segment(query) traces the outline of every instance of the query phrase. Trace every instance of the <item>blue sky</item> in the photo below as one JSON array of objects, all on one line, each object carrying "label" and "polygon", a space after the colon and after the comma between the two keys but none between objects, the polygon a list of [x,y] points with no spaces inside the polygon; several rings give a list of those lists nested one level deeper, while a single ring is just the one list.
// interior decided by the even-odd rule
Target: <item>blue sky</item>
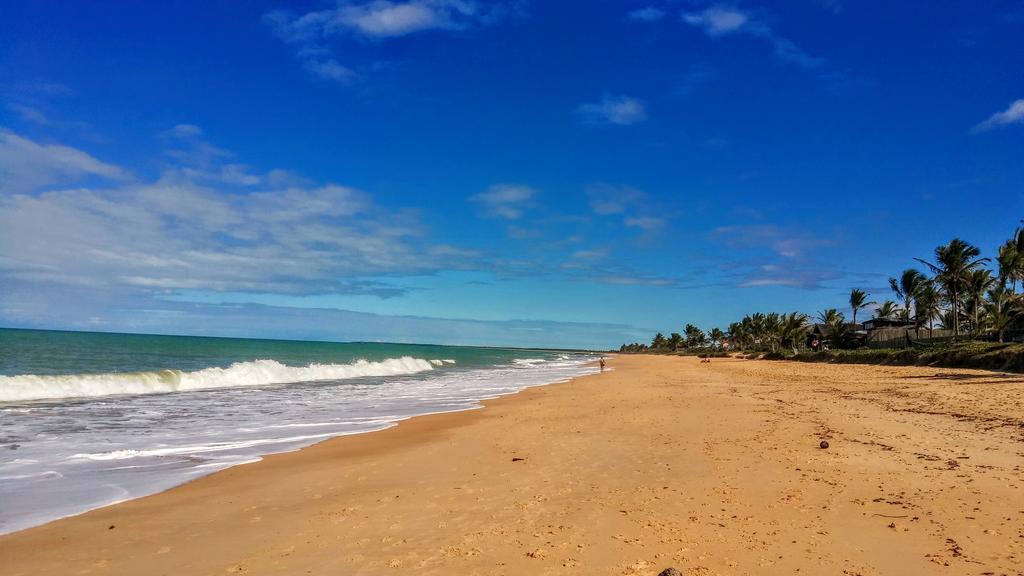
[{"label": "blue sky", "polygon": [[843,305],[852,286],[889,298],[885,280],[956,235],[978,245],[990,256],[1024,214],[1024,49],[1024,2],[895,3],[818,0],[759,2],[378,0],[369,2],[4,3],[0,48],[0,325],[221,335],[602,347],[648,338],[651,330],[678,331],[688,321],[710,329],[753,311],[814,311]]}]

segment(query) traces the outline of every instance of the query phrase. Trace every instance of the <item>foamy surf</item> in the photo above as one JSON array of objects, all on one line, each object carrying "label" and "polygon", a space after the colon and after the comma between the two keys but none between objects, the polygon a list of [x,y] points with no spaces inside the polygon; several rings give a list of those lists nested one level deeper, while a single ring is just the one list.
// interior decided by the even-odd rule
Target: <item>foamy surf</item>
[{"label": "foamy surf", "polygon": [[346,364],[312,364],[305,366],[289,366],[273,360],[259,360],[233,363],[226,368],[212,367],[190,372],[175,370],[95,374],[0,376],[0,402],[10,402],[83,398],[117,395],[137,395],[226,388],[340,380],[364,377],[409,375],[432,370],[436,367],[455,362],[446,360],[427,360],[405,356],[373,362],[361,360]]},{"label": "foamy surf", "polygon": [[4,351],[0,358],[0,535],[102,506],[158,492],[222,469],[259,460],[264,455],[295,450],[332,437],[381,430],[413,416],[479,408],[479,401],[597,371],[590,355],[553,352],[393,344],[304,342],[0,330]]}]

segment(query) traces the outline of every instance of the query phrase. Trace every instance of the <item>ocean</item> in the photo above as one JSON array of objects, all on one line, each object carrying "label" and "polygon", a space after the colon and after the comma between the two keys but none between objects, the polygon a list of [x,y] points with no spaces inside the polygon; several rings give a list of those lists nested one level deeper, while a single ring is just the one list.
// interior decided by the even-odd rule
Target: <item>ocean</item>
[{"label": "ocean", "polygon": [[121,501],[154,493],[231,466],[256,461],[263,455],[293,450],[333,437],[383,429],[412,416],[477,408],[479,401],[593,372],[596,356],[588,353],[450,346],[371,343],[341,343],[0,329],[0,533],[11,532]]}]

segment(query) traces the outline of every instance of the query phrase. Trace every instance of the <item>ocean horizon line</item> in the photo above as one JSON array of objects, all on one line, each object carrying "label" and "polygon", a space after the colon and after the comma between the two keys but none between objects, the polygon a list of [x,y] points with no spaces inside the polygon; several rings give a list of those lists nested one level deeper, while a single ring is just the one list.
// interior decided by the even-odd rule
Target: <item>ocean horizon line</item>
[{"label": "ocean horizon line", "polygon": [[238,340],[272,342],[338,344],[372,344],[414,346],[438,346],[460,348],[500,350],[556,352],[606,353],[609,349],[558,347],[515,346],[508,346],[484,344],[455,344],[426,342],[371,340],[331,340],[313,339],[228,336],[139,332],[130,332],[95,330],[81,330],[57,328],[44,328],[8,326],[0,326],[0,331],[49,332],[76,334],[87,334],[133,336],[180,338],[195,338],[225,340]]}]

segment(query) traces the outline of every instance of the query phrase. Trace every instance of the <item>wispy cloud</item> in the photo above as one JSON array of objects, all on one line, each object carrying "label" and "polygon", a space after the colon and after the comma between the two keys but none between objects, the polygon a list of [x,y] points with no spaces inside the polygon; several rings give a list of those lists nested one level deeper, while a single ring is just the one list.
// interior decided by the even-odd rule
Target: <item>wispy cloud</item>
[{"label": "wispy cloud", "polygon": [[638,228],[650,232],[661,228],[665,224],[665,220],[661,217],[628,217],[624,219],[624,225],[628,227]]},{"label": "wispy cloud", "polygon": [[169,129],[162,132],[162,134],[169,137],[185,139],[199,138],[203,136],[204,132],[200,127],[193,124],[182,123],[176,125]]},{"label": "wispy cloud", "polygon": [[740,281],[737,285],[744,288],[777,286],[813,290],[826,288],[825,282],[841,279],[843,275],[835,270],[819,268],[798,266],[785,266],[763,265],[751,269],[744,273]]},{"label": "wispy cloud", "polygon": [[648,117],[646,105],[643,101],[632,97],[610,95],[606,94],[600,102],[582,104],[575,111],[586,124],[605,124],[623,126],[630,125],[645,121]]},{"label": "wispy cloud", "polygon": [[821,265],[814,256],[814,251],[836,244],[833,239],[771,224],[756,224],[752,225],[724,226],[713,229],[711,239],[730,248],[728,263],[720,267],[727,271],[726,275],[734,284],[741,287],[780,286],[808,289],[819,289],[824,287],[824,283],[844,276],[833,267]]},{"label": "wispy cloud", "polygon": [[722,226],[715,229],[712,234],[713,238],[733,247],[744,248],[756,247],[761,248],[769,248],[779,256],[786,258],[798,258],[804,256],[810,249],[834,244],[832,240],[785,229],[773,224],[756,224],[737,226]]},{"label": "wispy cloud", "polygon": [[684,22],[700,29],[708,36],[714,38],[738,34],[746,35],[764,40],[773,47],[774,54],[778,59],[798,65],[805,68],[817,68],[826,63],[824,59],[810,55],[788,39],[778,35],[768,24],[756,18],[753,13],[731,5],[721,4],[713,4],[700,11],[684,12],[680,15]]},{"label": "wispy cloud", "polygon": [[302,66],[308,71],[321,79],[334,81],[342,83],[347,82],[354,79],[357,75],[354,71],[347,67],[340,64],[332,58],[322,60],[316,59],[305,59]]},{"label": "wispy cloud", "polygon": [[377,41],[431,31],[459,31],[492,25],[508,15],[519,12],[518,3],[510,2],[481,3],[471,0],[411,0],[407,1],[373,0],[366,2],[351,2],[342,0],[333,8],[300,14],[285,10],[278,10],[267,13],[263,19],[277,37],[296,48],[297,56],[306,70],[323,79],[347,83],[358,75],[351,67],[341,64],[334,57],[328,41],[338,37],[352,37]]},{"label": "wispy cloud", "polygon": [[587,186],[586,191],[592,211],[599,216],[613,216],[621,218],[622,225],[626,228],[633,228],[648,232],[654,232],[664,227],[667,221],[665,217],[652,215],[649,196],[642,191],[631,186],[614,185],[605,183],[597,183]]},{"label": "wispy cloud", "polygon": [[[367,278],[372,276],[425,273],[452,266],[451,254],[458,254],[458,262],[471,262],[473,253],[454,246],[431,244],[414,211],[383,208],[366,192],[333,183],[310,186],[292,185],[287,179],[258,177],[233,164],[208,166],[201,172],[184,165],[171,167],[153,181],[128,180],[123,169],[66,146],[43,145],[6,131],[0,135],[0,173],[15,174],[16,178],[4,180],[4,194],[0,194],[0,245],[20,247],[0,259],[0,284],[51,287],[58,292],[62,286],[89,287],[89,292],[155,298],[183,291],[244,292],[270,294],[352,293],[394,296],[403,290]],[[206,178],[208,174],[232,176],[253,189],[241,195],[224,188],[223,178]],[[167,132],[194,138],[203,131],[183,124]],[[48,188],[58,180],[75,184],[75,188]],[[89,178],[103,177],[105,183],[89,183]]]},{"label": "wispy cloud", "polygon": [[159,135],[165,145],[163,152],[172,162],[165,170],[164,177],[175,176],[204,184],[240,186],[245,187],[265,186],[279,189],[310,186],[309,182],[285,170],[275,169],[263,174],[259,173],[249,166],[235,161],[235,153],[212,144],[206,139],[204,130],[194,124],[179,124],[169,129],[162,131]]},{"label": "wispy cloud", "polygon": [[577,250],[571,254],[571,258],[578,260],[587,260],[591,261],[605,259],[608,255],[608,249],[597,248],[595,249]]},{"label": "wispy cloud", "polygon": [[50,120],[44,113],[33,107],[16,103],[12,103],[7,106],[19,116],[23,119],[27,121],[42,125],[46,125],[50,124]]},{"label": "wispy cloud", "polygon": [[17,194],[86,177],[96,177],[112,180],[125,180],[129,177],[127,171],[117,166],[103,162],[88,154],[74,148],[53,144],[48,145],[40,144],[9,131],[0,130],[0,192],[7,194]]},{"label": "wispy cloud", "polygon": [[603,216],[621,214],[641,204],[647,199],[647,195],[639,189],[629,186],[622,186],[603,183],[595,183],[586,187],[586,193],[593,211],[597,214]]},{"label": "wispy cloud", "polygon": [[515,184],[501,184],[492,186],[486,191],[471,197],[470,200],[480,206],[485,217],[512,220],[516,220],[522,217],[526,209],[532,204],[532,200],[535,195],[535,190],[528,186]]},{"label": "wispy cloud", "polygon": [[668,278],[648,277],[632,275],[624,276],[600,276],[593,279],[606,284],[630,286],[645,286],[670,287],[679,285],[678,280]]},{"label": "wispy cloud", "polygon": [[665,15],[664,11],[655,7],[648,7],[631,11],[630,11],[628,15],[631,20],[650,22],[654,22],[662,19]]},{"label": "wispy cloud", "polygon": [[1024,124],[1024,99],[1018,99],[1010,104],[1006,110],[994,114],[984,121],[976,125],[973,129],[974,132],[983,132],[1015,124]]},{"label": "wispy cloud", "polygon": [[745,27],[749,27],[751,23],[750,14],[735,8],[718,5],[712,5],[699,12],[686,12],[682,14],[683,21],[691,25],[701,28],[710,36],[719,36],[740,31]]},{"label": "wispy cloud", "polygon": [[64,119],[56,110],[53,101],[72,96],[73,92],[65,86],[58,84],[33,83],[31,84],[17,85],[6,94],[7,99],[6,108],[12,112],[14,117],[24,122],[55,129],[72,129],[91,139],[96,139],[95,135],[88,133],[90,126],[87,122]]}]

